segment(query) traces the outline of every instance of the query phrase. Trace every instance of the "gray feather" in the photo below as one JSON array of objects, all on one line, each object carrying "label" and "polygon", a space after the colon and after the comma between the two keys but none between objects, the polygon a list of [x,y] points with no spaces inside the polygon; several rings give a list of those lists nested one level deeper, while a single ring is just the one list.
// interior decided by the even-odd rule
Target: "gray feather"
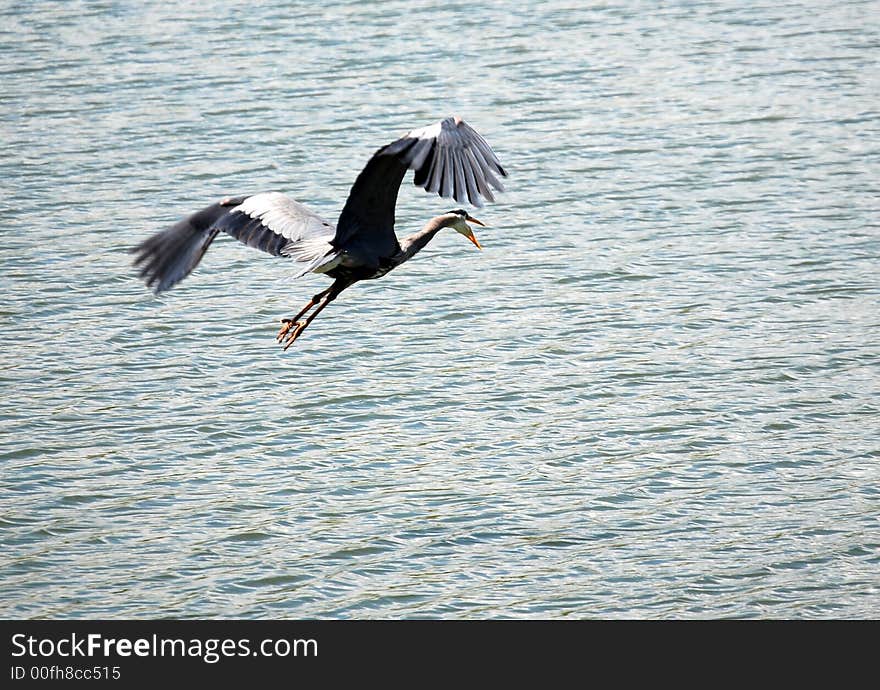
[{"label": "gray feather", "polygon": [[486,181],[483,173],[483,169],[473,150],[467,148],[465,155],[470,164],[470,169],[474,175],[475,182],[481,195],[489,201],[494,201],[494,196]]},{"label": "gray feather", "polygon": [[139,268],[139,274],[147,286],[157,294],[171,288],[190,273],[198,264],[217,234],[215,222],[229,211],[224,201],[207,207],[183,219],[168,229],[153,235],[132,250],[135,254],[134,265]]},{"label": "gray feather", "polygon": [[473,164],[465,151],[463,168],[466,182],[468,200],[477,207],[481,207],[482,205],[477,184],[475,178],[473,168]]},{"label": "gray feather", "polygon": [[410,169],[417,170],[421,168],[424,163],[426,158],[430,152],[433,142],[430,140],[420,140],[410,151],[411,156],[406,163]]},{"label": "gray feather", "polygon": [[465,172],[466,166],[465,162],[462,158],[454,168],[454,184],[455,182],[454,199],[460,203],[465,203],[468,199],[467,191],[465,181]]},{"label": "gray feather", "polygon": [[442,185],[445,163],[445,158],[443,148],[438,146],[435,152],[430,179],[425,187],[426,191],[434,193],[439,193]]},{"label": "gray feather", "polygon": [[453,196],[454,165],[453,153],[448,149],[443,149],[444,167],[444,174],[442,180],[442,197],[448,198]]}]

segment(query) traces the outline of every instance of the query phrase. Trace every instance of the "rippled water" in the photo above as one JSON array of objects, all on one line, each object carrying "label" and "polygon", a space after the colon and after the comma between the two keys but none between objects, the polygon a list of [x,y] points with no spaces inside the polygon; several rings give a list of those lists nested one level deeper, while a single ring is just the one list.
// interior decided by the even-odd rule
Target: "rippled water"
[{"label": "rippled water", "polygon": [[[408,1],[383,3],[3,3],[1,47],[2,370],[2,489],[0,613],[7,617],[873,617],[880,615],[880,351],[880,239],[880,5],[876,2],[458,3]],[[508,192],[483,211],[482,254],[452,232],[442,233],[422,254],[384,279],[355,286],[323,313],[289,353],[272,340],[278,324],[327,283],[318,275],[292,282],[293,266],[221,237],[193,276],[158,300],[133,276],[127,247],[224,194],[280,189],[334,220],[354,178],[373,150],[407,130],[458,112],[486,136],[509,171]],[[408,184],[400,194],[399,233],[415,230],[429,217],[454,206]]]}]

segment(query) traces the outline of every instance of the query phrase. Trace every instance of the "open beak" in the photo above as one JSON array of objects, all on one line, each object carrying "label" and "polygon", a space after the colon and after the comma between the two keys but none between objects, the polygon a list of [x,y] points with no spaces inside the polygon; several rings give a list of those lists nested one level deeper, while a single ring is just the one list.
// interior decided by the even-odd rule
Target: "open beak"
[{"label": "open beak", "polygon": [[478,249],[482,250],[482,247],[473,232],[471,231],[470,235],[466,235],[467,239],[469,239]]},{"label": "open beak", "polygon": [[[482,247],[473,232],[471,230],[471,234],[466,236],[478,249],[482,250]],[[479,220],[467,214],[466,221],[485,227],[485,224]]]}]

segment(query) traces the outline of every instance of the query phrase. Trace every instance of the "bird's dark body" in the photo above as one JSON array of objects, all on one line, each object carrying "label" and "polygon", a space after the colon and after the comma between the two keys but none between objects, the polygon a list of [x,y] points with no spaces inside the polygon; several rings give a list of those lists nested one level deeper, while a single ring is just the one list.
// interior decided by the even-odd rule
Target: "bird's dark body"
[{"label": "bird's dark body", "polygon": [[[444,227],[454,227],[480,247],[465,220],[478,222],[461,209],[433,218],[422,230],[399,241],[395,231],[395,207],[399,188],[407,170],[415,170],[414,183],[431,192],[481,206],[481,197],[494,201],[491,188],[503,189],[494,174],[507,175],[483,137],[458,118],[448,118],[438,123],[412,132],[376,151],[355,181],[335,227],[283,193],[271,192],[226,198],[195,213],[162,232],[153,235],[134,249],[142,279],[158,293],[168,289],[188,275],[196,266],[220,231],[273,256],[290,257],[305,265],[300,275],[310,272],[323,273],[335,280],[331,286],[314,297],[294,319],[286,319],[279,337],[288,347],[323,308],[345,289],[358,281],[380,278],[418,252]],[[315,311],[303,322],[298,320],[317,305]]]},{"label": "bird's dark body", "polygon": [[334,278],[351,279],[355,281],[382,277],[397,265],[394,260],[401,250],[396,240],[393,247],[385,247],[377,250],[359,242],[350,242],[340,253],[340,262],[338,266],[326,272],[327,275]]}]

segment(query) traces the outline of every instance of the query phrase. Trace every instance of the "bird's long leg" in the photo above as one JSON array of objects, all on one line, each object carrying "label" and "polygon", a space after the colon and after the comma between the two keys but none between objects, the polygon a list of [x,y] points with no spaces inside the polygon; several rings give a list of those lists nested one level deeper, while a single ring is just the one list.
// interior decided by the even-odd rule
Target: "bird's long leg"
[{"label": "bird's long leg", "polygon": [[299,320],[304,313],[309,310],[305,309],[295,321],[295,325],[289,332],[285,333],[285,337],[278,342],[283,342],[285,352],[301,334],[322,310],[332,302],[350,283],[341,283],[337,281],[327,290],[314,297],[313,302],[320,298],[317,308],[303,321]]},{"label": "bird's long leg", "polygon": [[287,318],[280,320],[283,324],[276,337],[277,342],[281,342],[288,333],[310,309],[329,293],[333,286],[313,296],[309,302],[305,306],[294,318]]}]

